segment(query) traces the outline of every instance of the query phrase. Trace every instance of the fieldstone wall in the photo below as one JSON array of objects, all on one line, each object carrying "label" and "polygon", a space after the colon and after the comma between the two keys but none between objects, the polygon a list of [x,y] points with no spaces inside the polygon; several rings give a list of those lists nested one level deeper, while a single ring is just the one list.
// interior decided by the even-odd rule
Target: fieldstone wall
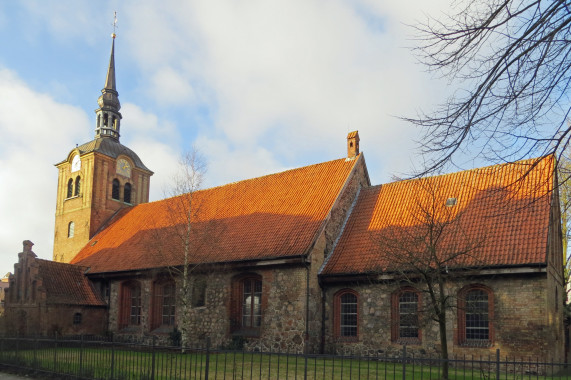
[{"label": "fieldstone wall", "polygon": [[[458,344],[457,308],[447,311],[447,325],[448,350],[451,355],[479,358],[491,356],[495,357],[496,349],[500,349],[502,357],[533,358],[559,361],[563,360],[564,344],[563,324],[558,322],[562,317],[561,306],[555,315],[555,305],[554,286],[546,273],[499,275],[494,277],[480,278],[455,283],[448,286],[448,293],[454,295],[463,287],[472,284],[482,284],[493,290],[493,333],[491,345],[483,347],[462,346]],[[329,286],[326,291],[326,323],[325,348],[327,353],[355,353],[397,356],[402,353],[403,342],[392,342],[391,335],[392,314],[391,309],[391,295],[400,288],[396,283],[360,283]],[[333,327],[333,304],[334,294],[341,289],[352,289],[358,293],[358,339],[350,341],[335,337]],[[438,355],[440,351],[439,329],[437,323],[424,320],[421,324],[421,340],[415,344],[407,341],[407,351],[418,356],[431,355]],[[423,306],[428,305],[428,301],[423,293]]]}]

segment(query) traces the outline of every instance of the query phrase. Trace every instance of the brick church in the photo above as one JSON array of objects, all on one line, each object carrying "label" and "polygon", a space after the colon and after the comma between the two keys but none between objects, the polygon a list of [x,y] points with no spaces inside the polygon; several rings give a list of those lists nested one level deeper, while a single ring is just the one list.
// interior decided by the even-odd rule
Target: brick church
[{"label": "brick church", "polygon": [[150,179],[153,174],[135,152],[120,143],[121,112],[115,80],[113,39],[109,67],[96,114],[94,139],[71,150],[59,164],[53,261],[36,258],[31,241],[25,241],[12,275],[6,297],[6,331],[22,335],[112,334],[141,339],[156,337],[167,344],[173,329],[184,330],[192,342],[203,342],[208,336],[214,346],[225,347],[238,340],[248,348],[331,353],[349,351],[401,350],[403,344],[417,353],[437,353],[441,348],[439,326],[431,318],[432,289],[436,280],[443,286],[437,297],[445,298],[446,338],[451,354],[481,357],[501,349],[503,355],[531,356],[562,361],[565,355],[563,316],[564,300],[561,226],[554,156],[430,177],[371,186],[357,131],[347,135],[347,157],[148,203]]}]

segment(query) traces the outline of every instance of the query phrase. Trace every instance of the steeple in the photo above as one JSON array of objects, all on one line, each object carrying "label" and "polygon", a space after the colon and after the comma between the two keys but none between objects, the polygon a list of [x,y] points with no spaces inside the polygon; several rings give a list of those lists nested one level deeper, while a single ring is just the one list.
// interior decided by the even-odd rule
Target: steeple
[{"label": "steeple", "polygon": [[121,113],[119,111],[121,107],[118,97],[118,93],[116,89],[114,53],[114,44],[116,36],[114,32],[112,35],[112,43],[110,59],[104,88],[101,90],[102,94],[98,99],[99,108],[95,111],[97,116],[96,121],[95,138],[111,137],[119,141],[120,133],[120,121],[122,117]]}]

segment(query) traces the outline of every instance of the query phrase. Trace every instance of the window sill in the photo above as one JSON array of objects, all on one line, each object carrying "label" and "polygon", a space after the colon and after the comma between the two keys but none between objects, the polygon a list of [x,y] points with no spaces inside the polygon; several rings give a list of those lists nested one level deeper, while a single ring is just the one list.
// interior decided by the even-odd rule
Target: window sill
[{"label": "window sill", "polygon": [[392,342],[402,345],[421,345],[422,341],[418,338],[400,338]]},{"label": "window sill", "polygon": [[239,336],[247,338],[258,338],[262,335],[261,334],[260,328],[242,328],[232,333],[232,336]]},{"label": "window sill", "polygon": [[64,201],[73,200],[71,199],[80,198],[81,196],[81,194],[77,195],[75,195],[71,197],[65,198]]},{"label": "window sill", "polygon": [[458,346],[463,347],[483,348],[487,348],[492,346],[492,342],[489,340],[468,340],[458,344]]},{"label": "window sill", "polygon": [[351,343],[358,343],[359,341],[359,337],[357,336],[337,336],[336,339],[338,342]]}]

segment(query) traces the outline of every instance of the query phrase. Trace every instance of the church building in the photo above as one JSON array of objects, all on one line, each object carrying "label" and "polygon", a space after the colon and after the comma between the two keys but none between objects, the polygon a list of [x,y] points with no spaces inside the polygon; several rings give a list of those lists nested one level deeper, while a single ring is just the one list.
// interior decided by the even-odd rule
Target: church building
[{"label": "church building", "polygon": [[[53,261],[39,259],[32,250],[32,242],[25,241],[6,295],[6,331],[22,335],[67,335],[112,333],[127,339],[152,340],[169,344],[174,332],[181,331],[188,343],[203,343],[208,337],[214,347],[243,346],[248,349],[321,353],[400,351],[403,346],[419,355],[440,353],[442,346],[440,326],[434,322],[434,299],[442,296],[447,348],[452,355],[487,356],[500,348],[504,354],[563,361],[565,354],[563,315],[564,300],[562,239],[555,159],[551,156],[432,177],[413,179],[372,186],[357,131],[348,134],[346,157],[148,203],[150,179],[153,174],[135,152],[120,143],[121,112],[115,80],[114,37],[108,71],[96,115],[94,139],[71,150],[59,164]],[[431,291],[437,284],[443,293]]]}]

